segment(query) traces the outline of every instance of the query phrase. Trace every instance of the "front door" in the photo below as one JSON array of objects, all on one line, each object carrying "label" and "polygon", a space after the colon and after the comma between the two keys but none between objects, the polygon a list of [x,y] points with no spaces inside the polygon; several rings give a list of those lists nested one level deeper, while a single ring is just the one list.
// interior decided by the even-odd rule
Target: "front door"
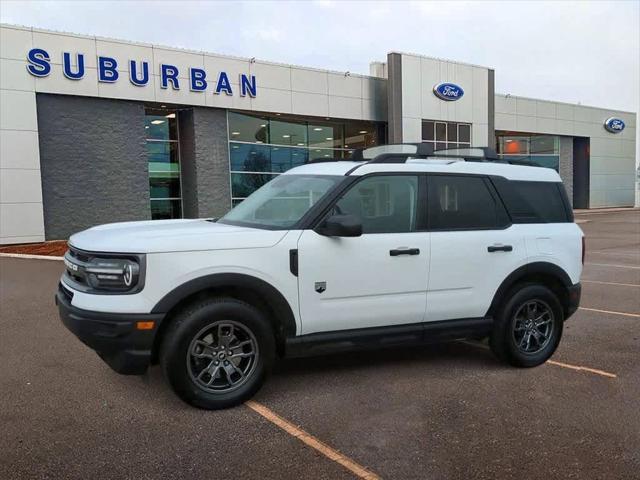
[{"label": "front door", "polygon": [[363,235],[359,237],[327,237],[305,229],[298,241],[299,291],[302,334],[422,322],[425,316],[427,279],[429,264],[429,236],[421,224],[422,213],[419,204],[420,178],[416,175],[374,175],[361,178],[337,202],[333,210],[337,213],[353,214],[362,220]]}]

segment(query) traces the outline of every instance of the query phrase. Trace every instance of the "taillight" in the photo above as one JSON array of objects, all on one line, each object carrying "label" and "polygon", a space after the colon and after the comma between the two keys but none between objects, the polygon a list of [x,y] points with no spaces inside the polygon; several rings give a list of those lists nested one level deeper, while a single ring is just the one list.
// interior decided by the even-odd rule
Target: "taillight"
[{"label": "taillight", "polygon": [[584,265],[585,260],[586,248],[585,242],[585,238],[583,235],[582,240],[582,264]]}]

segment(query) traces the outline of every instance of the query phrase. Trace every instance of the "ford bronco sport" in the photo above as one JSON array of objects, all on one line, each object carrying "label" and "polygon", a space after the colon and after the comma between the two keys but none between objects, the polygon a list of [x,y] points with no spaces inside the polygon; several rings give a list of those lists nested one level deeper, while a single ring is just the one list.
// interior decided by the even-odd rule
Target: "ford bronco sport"
[{"label": "ford bronco sport", "polygon": [[346,349],[375,348],[466,338],[487,338],[496,357],[517,367],[533,367],[546,361],[558,347],[565,321],[578,309],[584,242],[558,174],[554,169],[520,165],[497,158],[489,149],[454,149],[435,152],[425,144],[401,144],[356,151],[350,161],[312,162],[288,171],[267,183],[219,220],[204,219],[128,222],[95,227],[71,236],[56,300],[63,323],[118,373],[142,374],[151,363],[159,363],[174,391],[189,404],[206,409],[228,408],[249,399],[260,387],[276,357],[310,355]]}]

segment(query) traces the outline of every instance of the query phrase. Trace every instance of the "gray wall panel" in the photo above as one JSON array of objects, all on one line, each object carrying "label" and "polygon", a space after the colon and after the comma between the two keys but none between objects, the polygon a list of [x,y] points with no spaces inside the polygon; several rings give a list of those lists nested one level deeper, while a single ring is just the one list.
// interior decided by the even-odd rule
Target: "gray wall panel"
[{"label": "gray wall panel", "polygon": [[65,239],[73,233],[95,225],[112,222],[150,219],[148,166],[145,145],[143,104],[134,102],[59,95],[37,94],[37,104],[45,231],[46,240]]},{"label": "gray wall panel", "polygon": [[560,147],[559,170],[560,177],[562,178],[570,202],[573,203],[573,162],[574,164],[573,155],[573,137],[560,137]]},{"label": "gray wall panel", "polygon": [[226,110],[220,109],[194,107],[191,111],[180,112],[181,158],[183,181],[183,201],[185,217],[195,218],[214,217],[220,217],[231,208],[228,143]]}]

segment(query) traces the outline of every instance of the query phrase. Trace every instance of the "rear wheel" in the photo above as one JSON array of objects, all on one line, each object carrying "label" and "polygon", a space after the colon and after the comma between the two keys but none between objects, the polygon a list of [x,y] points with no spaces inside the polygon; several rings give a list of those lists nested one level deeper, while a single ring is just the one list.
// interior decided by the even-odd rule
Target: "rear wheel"
[{"label": "rear wheel", "polygon": [[493,352],[499,359],[518,367],[532,367],[543,363],[551,357],[557,348],[561,338],[564,320],[562,307],[556,295],[550,290],[542,285],[524,284],[513,289],[508,297],[496,315],[494,326],[490,339],[490,345]]},{"label": "rear wheel", "polygon": [[262,313],[253,306],[231,298],[219,298],[193,304],[178,314],[165,336],[161,351],[161,362],[165,376],[176,393],[189,404],[203,409],[217,409],[235,406],[250,398],[261,386],[273,362],[275,355],[275,343],[269,323]]}]

